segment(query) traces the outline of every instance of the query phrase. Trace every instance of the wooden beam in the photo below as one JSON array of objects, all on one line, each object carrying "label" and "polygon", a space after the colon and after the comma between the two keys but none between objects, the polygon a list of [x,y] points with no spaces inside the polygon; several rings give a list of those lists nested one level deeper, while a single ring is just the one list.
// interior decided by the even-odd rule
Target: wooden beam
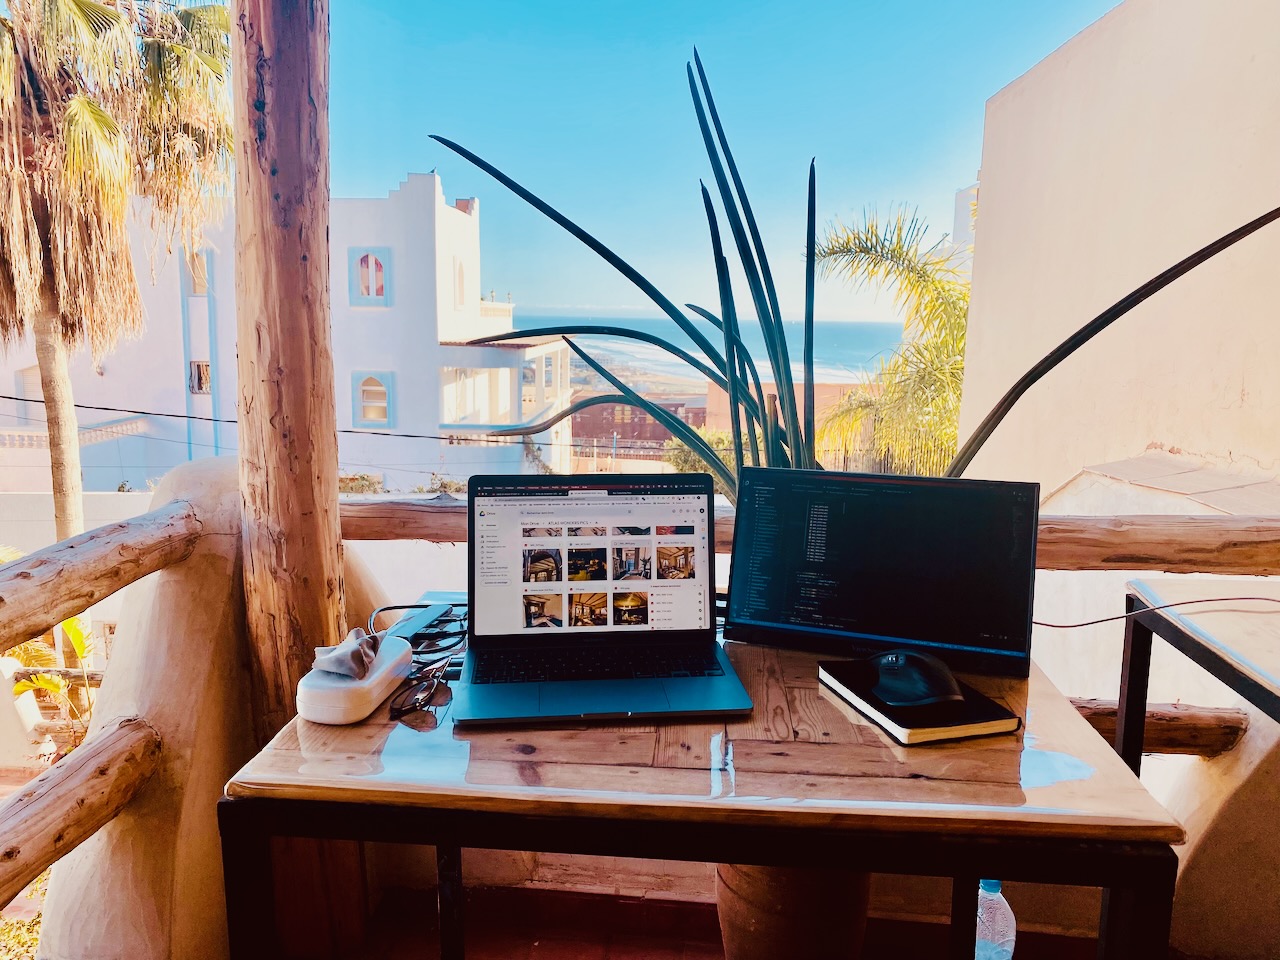
[{"label": "wooden beam", "polygon": [[185,501],[175,501],[139,517],[104,526],[37,551],[0,567],[0,653],[34,637],[41,636],[62,620],[78,614],[132,582],[187,558],[201,535],[202,525],[193,506]]},{"label": "wooden beam", "polygon": [[[1214,757],[1233,749],[1243,736],[1248,726],[1248,716],[1244,711],[1230,708],[1213,708],[1168,703],[1149,705],[1147,711],[1143,752],[1159,754],[1181,754]],[[1072,703],[1081,714],[1108,743],[1114,742],[1118,704],[1115,700],[1072,699]]]},{"label": "wooden beam", "polygon": [[[430,498],[383,499],[379,498],[344,498],[340,504],[342,537],[349,540],[387,540],[418,539],[445,543],[454,542],[465,543],[467,539],[467,516],[466,501],[446,494],[440,494]],[[731,507],[717,505],[715,520],[715,542],[717,552],[728,553],[732,544],[734,513]]]},{"label": "wooden beam", "polygon": [[338,500],[338,462],[329,298],[328,0],[235,0],[232,11],[236,196],[236,267],[238,329],[239,431],[246,605],[253,674],[252,704],[256,738],[261,746],[294,715],[297,683],[311,666],[314,647],[338,643],[345,634]]},{"label": "wooden beam", "polygon": [[142,719],[122,719],[103,729],[0,805],[0,823],[5,824],[4,839],[0,843],[0,908],[11,902],[27,884],[58,859],[79,845],[119,813],[156,770],[161,750],[160,736]]},{"label": "wooden beam", "polygon": [[444,543],[457,542],[465,543],[467,539],[467,500],[440,493],[436,497],[407,499],[343,498],[340,504],[341,534],[345,540],[387,540],[418,539]]},{"label": "wooden beam", "polygon": [[15,683],[32,679],[38,675],[58,677],[65,680],[69,683],[93,686],[100,686],[104,675],[104,671],[96,670],[82,670],[74,668],[19,668],[14,671],[10,679]]},{"label": "wooden beam", "polygon": [[1158,570],[1168,572],[1198,572],[1235,575],[1274,575],[1280,573],[1280,516],[1186,516],[1136,515],[1097,517],[1044,516],[1040,518],[1037,557],[1037,568],[1063,570]]},{"label": "wooden beam", "polygon": [[[1206,572],[1235,575],[1280,575],[1280,516],[1185,516],[1139,515],[1098,517],[1042,516],[1039,523],[1037,565],[1041,569],[1072,570],[1162,570],[1172,572]],[[347,540],[423,539],[438,542],[465,542],[467,534],[466,501],[442,494],[432,499],[344,499],[341,505],[342,535]],[[728,552],[732,544],[734,516],[732,508],[716,507],[716,551]]]}]

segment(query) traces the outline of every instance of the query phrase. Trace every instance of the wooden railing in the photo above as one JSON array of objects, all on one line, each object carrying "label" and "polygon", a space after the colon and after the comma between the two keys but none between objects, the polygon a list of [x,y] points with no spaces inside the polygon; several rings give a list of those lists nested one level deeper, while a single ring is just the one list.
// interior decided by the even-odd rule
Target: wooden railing
[{"label": "wooden railing", "polygon": [[[140,517],[102,527],[0,567],[0,653],[45,631],[127,585],[190,557],[204,531],[195,505],[176,500]],[[33,878],[121,812],[156,768],[163,744],[144,718],[129,718],[102,730],[0,806],[6,837],[0,853],[0,907],[8,902]],[[1244,575],[1280,574],[1280,517],[1180,517],[1171,516],[1049,517],[1040,518],[1037,567],[1055,570],[1152,570]],[[466,503],[443,494],[432,500],[353,499],[341,503],[342,536],[351,540],[423,539],[438,542],[466,542]],[[1244,713],[1165,704],[1151,710],[1148,745],[1154,751],[1215,755],[1235,745],[1244,729]],[[1115,725],[1115,702],[1076,701],[1078,710],[1105,736]],[[716,551],[728,552],[733,536],[733,512],[719,509],[715,521]]]}]

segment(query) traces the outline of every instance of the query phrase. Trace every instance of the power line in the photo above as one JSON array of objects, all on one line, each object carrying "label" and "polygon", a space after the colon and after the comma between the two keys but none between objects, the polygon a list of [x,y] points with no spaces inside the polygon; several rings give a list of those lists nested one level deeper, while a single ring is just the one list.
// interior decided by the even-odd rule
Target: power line
[{"label": "power line", "polygon": [[[419,434],[345,428],[339,428],[336,433],[361,436],[438,440],[452,445],[485,444],[504,446],[523,445],[525,438]],[[75,403],[74,408],[79,409],[147,417],[156,417],[209,423],[238,425],[238,419],[207,417],[197,415],[150,411]],[[582,449],[588,445],[582,441],[561,442],[557,441],[530,441],[539,446],[548,447]],[[650,451],[662,448],[626,441],[616,442],[616,449],[620,451]],[[0,394],[0,399],[22,403],[46,403],[42,398],[29,398]],[[177,440],[149,435],[145,438],[186,444],[187,440]],[[46,422],[34,418],[3,414],[10,417],[34,423]],[[609,438],[584,438],[607,444]],[[192,444],[221,450],[210,444],[196,444]],[[728,453],[732,448],[726,448],[716,453]],[[93,428],[95,424],[86,424],[85,428]]]}]

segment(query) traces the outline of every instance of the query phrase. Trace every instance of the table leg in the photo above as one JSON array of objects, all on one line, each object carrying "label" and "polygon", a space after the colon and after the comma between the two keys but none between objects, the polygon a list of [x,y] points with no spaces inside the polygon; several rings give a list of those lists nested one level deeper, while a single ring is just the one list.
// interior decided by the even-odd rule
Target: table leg
[{"label": "table leg", "polygon": [[1178,863],[1176,855],[1169,848],[1128,886],[1104,889],[1098,946],[1098,960],[1125,960],[1136,957],[1163,960],[1168,956],[1172,913]]},{"label": "table leg", "polygon": [[243,802],[223,799],[217,806],[220,835],[228,936],[228,954],[231,960],[267,960],[281,955],[273,912],[274,899],[269,835],[256,827],[253,807]]},{"label": "table leg", "polygon": [[[1115,750],[1135,774],[1140,773],[1145,731],[1145,723],[1153,631],[1137,622],[1137,617],[1131,616],[1126,619],[1125,636],[1119,696]],[[1137,607],[1137,600],[1131,595],[1126,598],[1126,609],[1131,615]]]},{"label": "table leg", "polygon": [[463,960],[465,951],[464,931],[462,864],[460,847],[451,845],[436,845],[437,866],[440,955],[441,960]]},{"label": "table leg", "polygon": [[949,960],[971,960],[975,956],[979,877],[975,876],[957,876],[952,879],[952,903],[949,936]]}]

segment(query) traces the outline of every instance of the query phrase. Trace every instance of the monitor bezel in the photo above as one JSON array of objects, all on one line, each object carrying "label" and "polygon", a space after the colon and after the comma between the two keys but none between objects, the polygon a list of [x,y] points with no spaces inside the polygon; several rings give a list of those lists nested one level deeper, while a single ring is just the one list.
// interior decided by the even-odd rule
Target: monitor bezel
[{"label": "monitor bezel", "polygon": [[1031,506],[1030,554],[1026,624],[1022,648],[1014,652],[976,646],[944,644],[907,638],[857,633],[836,629],[782,624],[768,625],[736,619],[732,589],[734,577],[733,560],[749,547],[740,540],[744,525],[735,521],[726,600],[724,634],[726,639],[828,655],[860,656],[891,649],[923,650],[940,658],[957,672],[996,676],[1025,677],[1029,676],[1039,508],[1039,484],[1034,482],[810,470],[788,468],[744,467],[738,481],[757,475],[791,481],[816,478],[842,484],[865,483],[880,486],[926,486],[931,489],[982,490],[1027,495]]}]

